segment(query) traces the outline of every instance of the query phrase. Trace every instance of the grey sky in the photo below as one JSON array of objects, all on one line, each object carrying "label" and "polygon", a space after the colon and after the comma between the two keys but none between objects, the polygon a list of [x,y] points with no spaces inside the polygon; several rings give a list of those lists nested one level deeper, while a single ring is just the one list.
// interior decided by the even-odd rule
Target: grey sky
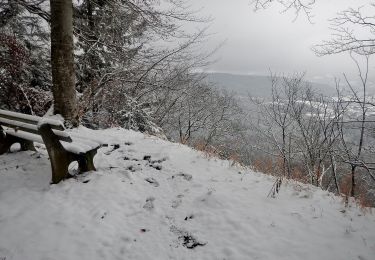
[{"label": "grey sky", "polygon": [[208,71],[225,72],[240,74],[268,74],[268,70],[281,73],[288,73],[306,71],[309,79],[325,82],[335,76],[340,76],[344,72],[354,76],[355,68],[351,60],[347,54],[322,57],[318,57],[311,51],[311,47],[330,37],[329,24],[328,19],[334,17],[337,12],[348,8],[368,4],[370,0],[318,0],[313,11],[313,24],[309,23],[305,17],[301,16],[293,23],[294,12],[281,14],[282,8],[277,5],[271,8],[254,13],[249,0],[190,0],[193,9],[202,8],[201,14],[210,15],[214,20],[210,29],[215,35],[207,44],[206,48],[212,48],[221,40],[225,39],[226,43],[217,54],[219,61],[207,68]]}]

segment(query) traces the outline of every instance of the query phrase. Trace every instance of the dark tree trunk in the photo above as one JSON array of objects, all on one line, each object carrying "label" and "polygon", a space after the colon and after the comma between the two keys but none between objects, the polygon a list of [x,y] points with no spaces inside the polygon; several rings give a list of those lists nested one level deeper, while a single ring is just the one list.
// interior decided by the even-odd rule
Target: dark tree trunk
[{"label": "dark tree trunk", "polygon": [[52,74],[53,86],[54,108],[54,114],[61,114],[70,126],[77,126],[79,122],[77,112],[77,105],[75,85],[74,60],[73,55],[73,11],[72,0],[50,0],[51,12],[51,56]]},{"label": "dark tree trunk", "polygon": [[356,183],[355,176],[356,166],[353,166],[352,164],[351,171],[351,190],[350,195],[351,197],[355,197],[356,193]]}]

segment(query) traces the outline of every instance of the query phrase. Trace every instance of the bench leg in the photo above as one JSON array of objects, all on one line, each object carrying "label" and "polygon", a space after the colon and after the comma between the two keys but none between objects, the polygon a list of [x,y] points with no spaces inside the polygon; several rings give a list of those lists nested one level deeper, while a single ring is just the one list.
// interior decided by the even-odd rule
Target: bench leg
[{"label": "bench leg", "polygon": [[51,149],[53,150],[48,150],[48,152],[51,164],[52,172],[52,183],[56,184],[63,180],[68,178],[71,177],[68,170],[70,163],[74,161],[74,159],[65,150],[61,150]]},{"label": "bench leg", "polygon": [[36,149],[33,142],[32,141],[19,139],[19,142],[21,146],[21,150],[24,151],[36,151]]},{"label": "bench leg", "polygon": [[20,143],[21,149],[23,151],[28,151],[28,150],[32,151],[36,151],[36,150],[32,141],[26,140],[9,135],[4,134],[6,133],[1,132],[1,128],[0,131],[0,154],[5,154],[3,153],[9,152],[10,147],[14,144],[16,143]]},{"label": "bench leg", "polygon": [[97,152],[97,148],[93,150],[89,151],[84,154],[79,155],[77,160],[79,165],[79,172],[96,171],[96,169],[93,162],[93,159]]},{"label": "bench leg", "polygon": [[96,170],[94,166],[93,159],[96,153],[97,153],[97,149],[94,149],[83,154],[76,154],[66,151],[54,134],[51,128],[48,124],[39,126],[39,132],[40,132],[49,155],[52,171],[52,183],[57,183],[64,179],[71,177],[68,171],[69,164],[74,161],[77,161],[79,165],[79,171],[82,172],[92,171]]},{"label": "bench leg", "polygon": [[1,128],[0,130],[0,155],[5,153],[8,152],[12,144],[13,144],[10,139],[8,135],[7,137],[5,133],[1,131]]},{"label": "bench leg", "polygon": [[69,178],[70,176],[68,169],[70,163],[76,159],[70,154],[66,151],[54,134],[51,128],[48,124],[46,124],[39,127],[39,131],[41,134],[44,143],[48,152],[51,164],[52,172],[52,183],[56,184],[62,180]]}]

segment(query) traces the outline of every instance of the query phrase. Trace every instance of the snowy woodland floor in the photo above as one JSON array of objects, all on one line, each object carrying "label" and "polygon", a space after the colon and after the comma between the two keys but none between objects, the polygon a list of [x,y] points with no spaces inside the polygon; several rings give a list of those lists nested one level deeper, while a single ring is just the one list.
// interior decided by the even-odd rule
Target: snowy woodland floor
[{"label": "snowy woodland floor", "polygon": [[38,152],[18,152],[0,156],[0,259],[13,260],[155,259],[266,259],[305,260],[312,259],[337,260],[342,259],[375,260],[375,215],[370,213],[365,214],[354,206],[345,210],[341,199],[311,186],[294,183],[284,184],[277,199],[266,198],[274,181],[272,177],[231,166],[229,162],[206,157],[201,153],[179,144],[172,143],[138,133],[119,129],[103,130],[89,133],[114,144],[100,149],[94,161],[99,171],[85,174],[54,185],[50,185],[50,166],[46,152],[41,145]]}]

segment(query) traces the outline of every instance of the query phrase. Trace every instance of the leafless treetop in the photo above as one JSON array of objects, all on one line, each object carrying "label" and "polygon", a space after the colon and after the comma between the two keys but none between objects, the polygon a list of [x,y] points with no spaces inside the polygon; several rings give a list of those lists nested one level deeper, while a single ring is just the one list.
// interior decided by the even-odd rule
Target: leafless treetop
[{"label": "leafless treetop", "polygon": [[312,10],[314,3],[315,5],[316,0],[252,0],[251,4],[252,3],[255,7],[255,10],[264,9],[275,2],[280,3],[283,7],[283,12],[289,11],[290,10],[294,10],[297,18],[300,13],[304,13],[310,22],[313,15],[312,14]]}]

